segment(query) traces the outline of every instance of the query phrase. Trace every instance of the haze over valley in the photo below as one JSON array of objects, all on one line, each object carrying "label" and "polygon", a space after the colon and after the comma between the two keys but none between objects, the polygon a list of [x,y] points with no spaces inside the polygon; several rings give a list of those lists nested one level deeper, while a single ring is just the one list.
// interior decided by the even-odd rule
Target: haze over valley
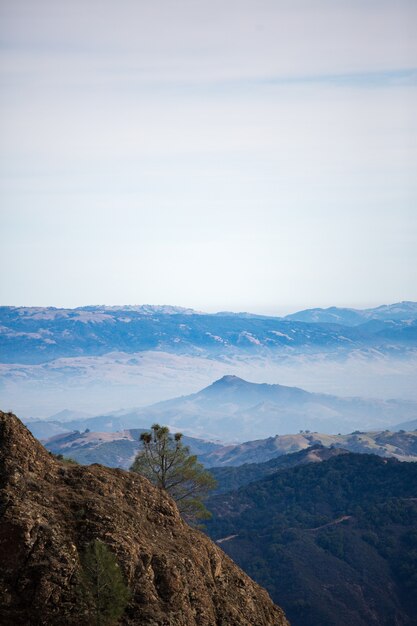
[{"label": "haze over valley", "polygon": [[196,392],[225,375],[234,375],[253,382],[296,386],[311,392],[385,399],[417,400],[415,377],[417,362],[417,304],[408,302],[364,311],[338,309],[305,311],[282,318],[244,314],[221,313],[209,315],[175,307],[87,307],[73,309],[0,307],[0,383],[3,402],[26,417],[45,418],[66,408],[92,414],[148,405],[163,400]]}]

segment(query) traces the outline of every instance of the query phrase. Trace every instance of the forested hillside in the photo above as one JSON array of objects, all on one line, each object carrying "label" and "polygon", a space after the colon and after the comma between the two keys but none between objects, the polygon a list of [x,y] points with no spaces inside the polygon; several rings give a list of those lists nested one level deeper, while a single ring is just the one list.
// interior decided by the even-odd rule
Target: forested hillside
[{"label": "forested hillside", "polygon": [[344,454],[320,463],[311,463],[280,471],[229,493],[213,496],[207,504],[213,513],[213,520],[207,524],[207,531],[235,561],[256,580],[267,588],[275,600],[279,599],[294,626],[378,626],[394,624],[414,625],[417,612],[417,464],[379,458],[372,455]]}]

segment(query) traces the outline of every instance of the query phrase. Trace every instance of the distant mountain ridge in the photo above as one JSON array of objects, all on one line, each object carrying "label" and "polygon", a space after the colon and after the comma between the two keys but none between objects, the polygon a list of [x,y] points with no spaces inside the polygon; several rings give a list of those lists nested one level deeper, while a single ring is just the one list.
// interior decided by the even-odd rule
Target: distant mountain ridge
[{"label": "distant mountain ridge", "polygon": [[152,315],[156,314],[169,315],[174,315],[178,314],[185,315],[193,315],[204,314],[201,312],[190,308],[172,305],[158,305],[144,304],[142,305],[90,305],[78,307],[73,310],[78,311],[88,311],[93,312],[97,311],[122,312],[135,312],[144,315]]},{"label": "distant mountain ridge", "polygon": [[348,433],[354,430],[387,427],[401,419],[405,421],[417,418],[417,402],[396,400],[378,400],[335,396],[308,392],[300,388],[276,384],[252,383],[232,375],[226,375],[207,387],[193,394],[164,401],[145,407],[117,412],[85,419],[58,421],[32,421],[28,424],[37,437],[44,438],[63,432],[89,429],[93,431],[108,432],[137,428],[148,428],[155,420],[192,437],[217,441],[240,441],[298,432],[305,429],[331,434],[337,432]]},{"label": "distant mountain ridge", "polygon": [[285,319],[313,323],[335,323],[350,326],[356,326],[370,320],[387,321],[396,321],[413,320],[417,319],[417,303],[410,301],[404,301],[398,303],[387,305],[382,305],[374,308],[364,309],[344,308],[336,307],[307,309],[285,316]]},{"label": "distant mountain ridge", "polygon": [[41,363],[64,357],[102,355],[117,351],[129,353],[154,350],[193,355],[227,355],[250,352],[264,354],[276,351],[291,355],[298,351],[324,351],[379,350],[387,352],[417,348],[417,303],[399,303],[361,312],[351,309],[314,309],[290,315],[284,318],[238,313],[207,314],[179,307],[146,305],[113,307],[103,306],[90,306],[73,309],[59,309],[51,307],[0,307],[0,353],[2,363]]},{"label": "distant mountain ridge", "polygon": [[[272,437],[262,440],[248,441],[242,444],[226,446],[216,443],[184,436],[183,441],[205,466],[232,478],[240,484],[240,476],[249,475],[252,481],[253,476],[263,475],[281,467],[287,467],[303,462],[318,461],[346,451],[396,458],[402,461],[417,462],[417,430],[412,432],[398,431],[356,432],[345,435],[332,435],[304,432],[295,434]],[[99,463],[107,466],[128,469],[139,449],[139,435],[146,429],[130,429],[125,431],[113,432],[75,431],[62,433],[41,440],[49,451],[69,457],[83,464]],[[28,423],[27,427],[33,431],[33,423]]]},{"label": "distant mountain ridge", "polygon": [[413,420],[407,421],[406,422],[402,422],[396,425],[395,430],[403,430],[408,431],[417,430],[417,419]]},{"label": "distant mountain ridge", "polygon": [[391,321],[396,321],[413,320],[417,319],[417,302],[405,301],[392,304],[384,304],[380,306],[369,309],[355,309],[332,306],[325,309],[318,308],[312,309],[307,309],[286,315],[284,319],[311,323],[340,324],[348,326],[357,326],[371,320],[376,320],[384,322]]}]

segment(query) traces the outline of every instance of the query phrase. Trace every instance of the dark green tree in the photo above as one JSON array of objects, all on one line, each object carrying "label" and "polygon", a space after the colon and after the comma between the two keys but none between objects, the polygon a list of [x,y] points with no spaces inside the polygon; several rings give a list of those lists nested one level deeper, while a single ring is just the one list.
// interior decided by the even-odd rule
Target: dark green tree
[{"label": "dark green tree", "polygon": [[204,500],[208,494],[216,485],[216,481],[197,460],[197,456],[191,454],[188,446],[183,445],[181,432],[172,435],[167,427],[153,424],[150,432],[140,434],[141,448],[134,461],[131,470],[143,475],[158,487],[168,492],[175,501],[182,516],[190,523],[195,523],[199,520],[207,519],[211,516],[204,504]]},{"label": "dark green tree", "polygon": [[81,558],[81,571],[79,589],[80,595],[87,606],[90,617],[89,623],[99,626],[109,626],[115,624],[124,612],[130,597],[130,592],[124,581],[123,576],[115,556],[105,543],[95,539],[87,547]]}]

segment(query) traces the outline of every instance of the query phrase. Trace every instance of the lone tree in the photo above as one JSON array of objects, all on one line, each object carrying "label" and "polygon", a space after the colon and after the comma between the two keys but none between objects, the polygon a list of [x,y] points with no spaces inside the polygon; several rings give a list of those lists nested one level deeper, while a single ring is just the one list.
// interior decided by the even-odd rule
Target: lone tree
[{"label": "lone tree", "polygon": [[143,475],[158,487],[167,491],[176,502],[181,515],[190,523],[194,523],[199,520],[208,519],[211,515],[202,502],[208,494],[215,487],[216,482],[210,473],[205,470],[202,464],[197,461],[197,456],[191,454],[188,446],[183,445],[181,433],[171,434],[168,428],[155,423],[151,428],[151,432],[145,432],[140,435],[141,448],[134,461],[131,470]]},{"label": "lone tree", "polygon": [[102,542],[94,539],[87,547],[81,558],[82,567],[78,589],[82,600],[86,603],[90,617],[89,623],[99,626],[109,626],[117,623],[124,611],[130,598],[130,592],[124,580],[116,558],[111,550]]}]

